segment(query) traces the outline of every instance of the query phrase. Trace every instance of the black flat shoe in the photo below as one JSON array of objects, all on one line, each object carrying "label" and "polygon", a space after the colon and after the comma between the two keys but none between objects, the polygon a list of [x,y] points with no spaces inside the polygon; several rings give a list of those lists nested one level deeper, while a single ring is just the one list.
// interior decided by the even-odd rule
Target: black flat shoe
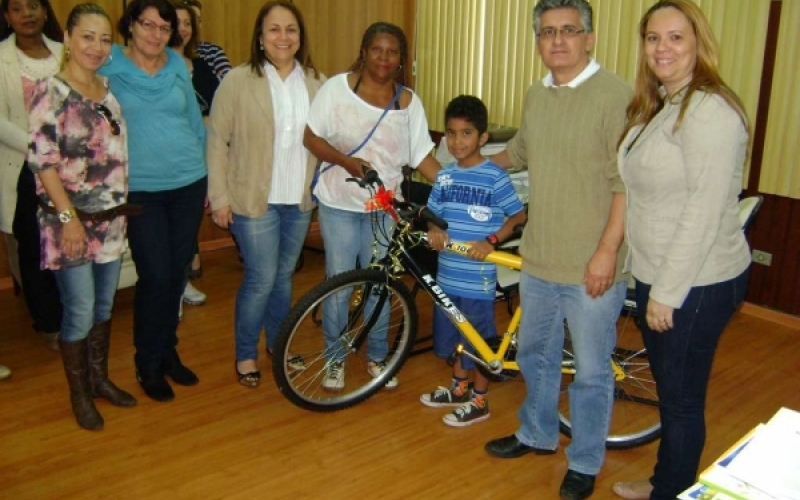
[{"label": "black flat shoe", "polygon": [[501,438],[490,441],[484,447],[489,454],[499,458],[515,458],[520,457],[528,453],[533,453],[539,455],[550,455],[555,453],[555,450],[537,448],[521,443],[515,435],[511,435],[506,437]]},{"label": "black flat shoe", "polygon": [[176,384],[187,386],[192,386],[199,383],[199,379],[196,374],[182,363],[176,351],[173,349],[163,360],[162,365],[165,375],[169,376]]},{"label": "black flat shoe", "polygon": [[564,478],[560,488],[560,497],[565,500],[582,500],[587,498],[593,494],[595,482],[595,476],[581,473],[572,470],[568,470]]},{"label": "black flat shoe", "polygon": [[260,383],[261,375],[260,371],[256,370],[250,372],[244,373],[239,372],[237,364],[235,362],[235,371],[238,378],[238,382],[243,385],[247,387],[253,388],[257,387]]},{"label": "black flat shoe", "polygon": [[164,402],[174,399],[174,392],[169,384],[163,374],[140,372],[137,369],[136,376],[137,380],[147,396],[157,401]]}]

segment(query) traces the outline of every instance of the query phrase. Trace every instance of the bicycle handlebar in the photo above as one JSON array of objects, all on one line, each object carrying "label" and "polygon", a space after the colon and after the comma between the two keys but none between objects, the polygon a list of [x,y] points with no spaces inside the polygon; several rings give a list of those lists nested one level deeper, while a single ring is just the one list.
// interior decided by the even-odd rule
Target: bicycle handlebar
[{"label": "bicycle handlebar", "polygon": [[374,196],[367,202],[368,206],[384,211],[394,218],[401,218],[412,222],[418,221],[424,224],[426,230],[428,221],[443,230],[448,229],[448,223],[430,210],[427,206],[404,201],[400,201],[394,198],[394,191],[386,190],[376,170],[369,168],[364,168],[364,177],[360,179],[352,177],[345,181],[350,182],[355,182],[362,188],[370,190]]},{"label": "bicycle handlebar", "polygon": [[395,209],[397,209],[401,218],[414,222],[418,221],[423,224],[427,228],[428,221],[443,230],[448,229],[448,223],[443,219],[437,215],[426,206],[404,201],[395,200],[393,200]]},{"label": "bicycle handlebar", "polygon": [[380,186],[384,186],[376,170],[368,167],[362,167],[363,176],[361,179],[353,177],[347,178],[345,182],[355,182],[362,188],[368,188],[374,184]]}]

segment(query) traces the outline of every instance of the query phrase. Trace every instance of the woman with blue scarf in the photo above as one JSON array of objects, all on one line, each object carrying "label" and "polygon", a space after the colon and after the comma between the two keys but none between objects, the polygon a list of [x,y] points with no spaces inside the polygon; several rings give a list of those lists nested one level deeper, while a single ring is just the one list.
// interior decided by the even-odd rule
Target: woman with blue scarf
[{"label": "woman with blue scarf", "polygon": [[134,337],[137,378],[146,395],[157,401],[169,401],[175,396],[166,376],[179,385],[198,384],[198,377],[181,362],[176,349],[179,308],[202,214],[207,188],[207,170],[205,158],[205,129],[187,68],[181,55],[169,48],[179,36],[177,12],[169,0],[132,0],[118,23],[118,30],[128,42],[128,47],[113,46],[110,61],[100,72],[108,78],[112,91],[120,103],[129,130],[129,203],[142,206],[142,214],[129,218],[128,238],[138,276],[134,305]]}]

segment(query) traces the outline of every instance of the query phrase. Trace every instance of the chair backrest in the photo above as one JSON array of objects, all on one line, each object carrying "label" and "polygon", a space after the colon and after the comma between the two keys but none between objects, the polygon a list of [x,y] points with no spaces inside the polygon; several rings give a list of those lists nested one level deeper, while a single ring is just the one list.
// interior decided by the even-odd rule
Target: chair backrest
[{"label": "chair backrest", "polygon": [[763,203],[763,196],[759,195],[754,195],[743,199],[739,201],[739,216],[741,225],[743,230],[746,230]]}]

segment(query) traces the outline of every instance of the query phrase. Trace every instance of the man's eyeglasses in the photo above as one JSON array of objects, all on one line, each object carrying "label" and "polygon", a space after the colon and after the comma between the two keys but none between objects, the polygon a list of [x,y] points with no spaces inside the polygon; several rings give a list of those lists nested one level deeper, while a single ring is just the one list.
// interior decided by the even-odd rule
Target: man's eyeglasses
[{"label": "man's eyeglasses", "polygon": [[140,24],[145,31],[149,33],[153,33],[157,30],[164,35],[169,35],[174,31],[170,25],[159,25],[152,21],[145,19],[136,19],[136,22]]},{"label": "man's eyeglasses", "polygon": [[121,133],[121,129],[120,122],[114,118],[111,112],[105,105],[101,104],[95,104],[95,108],[98,113],[107,121],[111,129],[112,135],[116,136]]},{"label": "man's eyeglasses", "polygon": [[536,38],[549,39],[555,39],[559,33],[565,38],[574,38],[587,31],[584,29],[579,29],[574,26],[565,26],[561,28],[549,27],[541,29]]}]

